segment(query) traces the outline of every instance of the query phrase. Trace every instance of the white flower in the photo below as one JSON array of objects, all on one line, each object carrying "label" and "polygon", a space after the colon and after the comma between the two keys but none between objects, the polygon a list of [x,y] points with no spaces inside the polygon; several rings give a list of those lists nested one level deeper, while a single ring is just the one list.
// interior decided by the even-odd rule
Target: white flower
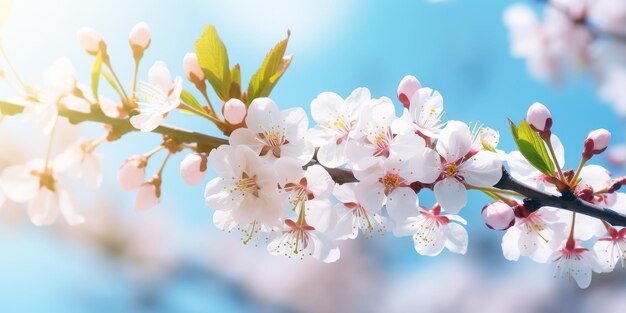
[{"label": "white flower", "polygon": [[609,236],[600,238],[596,242],[593,247],[593,249],[597,256],[601,266],[603,266],[608,269],[613,269],[619,260],[623,268],[626,257],[626,228],[623,228],[619,231],[611,227],[609,230]]},{"label": "white flower", "polygon": [[[394,229],[394,235],[399,236],[413,235],[415,249],[420,255],[435,256],[441,253],[445,246],[450,252],[461,254],[465,254],[468,246],[468,233],[461,224],[466,225],[466,221],[461,217],[457,215],[442,215],[440,206],[436,204],[431,211],[423,208],[419,207],[419,215],[409,218]],[[454,221],[458,223],[450,223]]]},{"label": "white flower", "polygon": [[231,134],[229,140],[230,144],[234,146],[241,145],[247,146],[265,159],[272,161],[282,157],[291,157],[298,160],[302,166],[309,162],[313,156],[314,150],[310,142],[305,138],[308,125],[308,120],[305,111],[301,108],[296,108],[280,111],[275,103],[270,98],[257,98],[250,103],[245,121],[248,128],[238,128]]},{"label": "white flower", "polygon": [[336,185],[333,191],[333,194],[339,202],[335,206],[338,216],[337,224],[332,232],[334,238],[338,240],[354,239],[358,236],[359,232],[363,233],[366,237],[371,237],[371,234],[375,231],[382,234],[389,230],[390,226],[388,219],[380,214],[380,210],[369,211],[359,203],[355,194],[355,190],[357,183],[348,183],[341,185]]},{"label": "white flower", "polygon": [[317,157],[319,161],[323,166],[331,168],[341,166],[347,162],[346,149],[348,140],[356,137],[355,127],[361,116],[361,110],[366,106],[370,105],[372,100],[368,88],[357,88],[345,100],[335,93],[327,92],[321,93],[311,103],[311,113],[314,120],[317,124],[310,132],[312,136],[313,144],[319,148],[317,152]]},{"label": "white flower", "polygon": [[402,134],[395,134],[392,130],[392,124],[396,118],[394,106],[392,102],[387,98],[382,98],[375,101],[370,105],[366,106],[362,110],[360,120],[356,127],[357,134],[355,139],[348,141],[346,149],[346,155],[351,162],[357,162],[366,157],[381,157],[385,158],[390,157],[405,160],[412,158],[423,150],[424,140],[413,132]]},{"label": "white flower", "polygon": [[245,146],[234,147],[227,145],[222,145],[210,153],[209,158],[211,166],[218,176],[208,183],[205,190],[205,200],[207,205],[217,210],[230,210],[236,223],[243,226],[256,222],[263,224],[275,224],[283,213],[284,203],[278,189],[278,178],[272,166],[264,163],[257,153]]},{"label": "white flower", "polygon": [[299,225],[292,220],[286,219],[283,234],[269,243],[267,248],[270,254],[275,255],[283,255],[289,258],[298,256],[302,259],[306,256],[310,256],[323,262],[330,263],[337,261],[340,257],[340,253],[339,249],[334,241],[329,239],[322,233],[318,231],[312,226],[306,225]]},{"label": "white flower", "polygon": [[179,106],[180,102],[180,95],[182,91],[182,77],[177,77],[173,82],[166,65],[163,62],[159,61],[153,65],[149,71],[149,83],[141,82],[138,94],[139,102],[139,114],[131,117],[129,122],[136,128],[144,132],[148,132],[153,130],[159,126],[168,113]]},{"label": "white flower", "polygon": [[97,188],[101,185],[102,179],[102,161],[103,155],[95,152],[96,147],[93,140],[86,140],[80,139],[68,147],[64,153],[60,154],[57,158],[57,168],[62,171],[67,171],[69,175],[75,178],[84,177],[85,183],[92,188]]},{"label": "white flower", "polygon": [[417,157],[409,160],[369,158],[371,159],[365,159],[354,168],[354,175],[360,182],[355,189],[355,193],[358,201],[368,212],[378,212],[385,204],[388,213],[391,218],[397,221],[402,221],[412,215],[415,204],[418,200],[417,196],[414,190],[410,188],[410,184],[417,181],[424,183],[432,183],[439,174],[433,171],[425,171],[422,167],[424,163],[423,159],[432,159],[436,158],[436,153],[429,149],[424,148],[424,151]]},{"label": "white flower", "polygon": [[69,194],[58,181],[57,176],[54,166],[46,168],[43,160],[39,159],[35,159],[24,165],[12,166],[4,169],[0,178],[0,186],[8,198],[15,202],[22,203],[27,203],[28,213],[33,224],[40,226],[49,225],[55,222],[60,212],[70,225],[76,225],[84,222],[84,218],[76,212],[73,205]]},{"label": "white flower", "polygon": [[298,160],[291,158],[280,158],[274,163],[274,167],[278,176],[278,183],[287,197],[290,203],[296,210],[304,205],[307,224],[313,226],[318,230],[324,232],[335,226],[337,219],[337,215],[328,198],[330,196],[334,186],[334,182],[326,170],[322,167],[318,165],[312,165],[303,170]]},{"label": "white flower", "polygon": [[594,253],[585,248],[580,246],[579,243],[573,240],[568,240],[561,249],[553,253],[550,259],[556,262],[554,277],[567,278],[573,278],[580,288],[586,288],[590,285],[592,277],[592,271],[599,273],[605,271],[599,263]]},{"label": "white flower", "polygon": [[118,181],[123,191],[131,191],[137,189],[144,183],[145,175],[145,171],[147,163],[147,158],[143,156],[139,155],[134,155],[125,160],[120,167],[118,171]]},{"label": "white flower", "polygon": [[509,260],[513,261],[517,261],[521,255],[529,257],[539,263],[545,263],[550,261],[550,256],[557,248],[566,235],[566,228],[567,224],[560,222],[559,218],[555,213],[552,208],[543,207],[529,214],[522,205],[515,208],[517,217],[515,225],[508,229],[502,239],[502,248],[504,257]]},{"label": "white flower", "polygon": [[443,98],[440,93],[429,88],[424,87],[417,90],[410,99],[410,105],[408,109],[404,109],[402,116],[394,122],[393,127],[394,132],[402,134],[407,133],[415,133],[432,138],[436,138],[442,126],[441,119],[444,113],[443,108]]},{"label": "white flower", "polygon": [[472,137],[468,126],[461,122],[450,120],[440,134],[435,148],[441,157],[434,159],[436,165],[430,167],[429,170],[435,169],[442,178],[434,186],[434,191],[438,202],[444,210],[452,214],[458,213],[467,203],[467,192],[465,184],[481,187],[491,187],[500,180],[502,173],[502,167],[500,159],[496,153],[485,151],[480,151],[470,156],[472,141]]}]

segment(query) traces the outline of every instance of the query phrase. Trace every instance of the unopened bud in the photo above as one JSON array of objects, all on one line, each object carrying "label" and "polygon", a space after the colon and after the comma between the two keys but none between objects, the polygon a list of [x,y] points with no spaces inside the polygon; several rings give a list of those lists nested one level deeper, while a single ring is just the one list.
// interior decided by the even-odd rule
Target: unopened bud
[{"label": "unopened bud", "polygon": [[589,159],[594,155],[602,153],[608,146],[611,137],[611,133],[605,129],[597,129],[590,132],[587,137],[584,144],[583,157]]},{"label": "unopened bud", "polygon": [[226,121],[232,125],[236,125],[242,122],[246,115],[246,108],[244,103],[238,99],[234,98],[227,101],[224,105],[223,110],[223,114]]},{"label": "unopened bud", "polygon": [[140,22],[133,27],[129,35],[129,43],[134,50],[136,47],[144,50],[148,48],[151,42],[151,38],[150,31],[148,24],[144,22]]},{"label": "unopened bud", "polygon": [[160,185],[161,181],[157,176],[151,180],[141,185],[137,193],[134,205],[134,210],[139,211],[145,211],[150,209],[158,205],[160,201]]},{"label": "unopened bud", "polygon": [[103,40],[97,32],[93,28],[83,27],[78,32],[78,37],[79,43],[83,50],[92,55],[96,55],[100,50]]},{"label": "unopened bud", "polygon": [[188,53],[184,56],[183,63],[183,69],[188,80],[195,83],[199,82],[204,80],[204,74],[199,64],[197,56],[195,53]]},{"label": "unopened bud", "polygon": [[147,164],[147,159],[143,156],[139,155],[135,155],[127,159],[120,167],[118,171],[118,180],[123,191],[131,191],[141,187],[144,181],[145,177],[145,168]]},{"label": "unopened bud", "polygon": [[576,187],[574,194],[579,198],[584,201],[592,203],[594,199],[595,196],[593,188],[587,185],[581,186],[580,185]]},{"label": "unopened bud", "polygon": [[410,100],[413,95],[421,88],[421,85],[415,76],[407,75],[401,81],[398,86],[397,94],[399,101],[403,104],[405,108],[409,108],[410,104]]},{"label": "unopened bud", "polygon": [[205,155],[200,154],[196,153],[192,153],[184,157],[180,164],[180,173],[185,182],[189,185],[194,185],[200,183],[204,179],[206,175],[207,165],[207,159]]},{"label": "unopened bud", "polygon": [[485,206],[482,210],[481,214],[487,226],[492,229],[499,230],[505,230],[514,225],[515,219],[515,215],[513,209],[508,205],[502,202],[492,202]]},{"label": "unopened bud", "polygon": [[538,102],[534,102],[529,108],[527,112],[526,120],[533,130],[541,134],[549,134],[552,124],[552,119],[551,114],[547,107],[542,104]]}]

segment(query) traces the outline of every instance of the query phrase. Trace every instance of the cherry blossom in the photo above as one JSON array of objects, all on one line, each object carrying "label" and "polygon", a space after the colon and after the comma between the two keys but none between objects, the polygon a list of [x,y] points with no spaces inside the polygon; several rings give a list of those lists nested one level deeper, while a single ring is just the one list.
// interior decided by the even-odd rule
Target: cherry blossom
[{"label": "cherry blossom", "polygon": [[487,205],[482,209],[481,214],[487,226],[492,229],[499,230],[505,230],[514,225],[515,221],[515,215],[512,208],[505,203],[499,201],[495,201]]},{"label": "cherry blossom", "polygon": [[129,35],[129,43],[133,49],[137,48],[143,50],[147,49],[151,42],[150,28],[149,28],[148,24],[144,22],[140,22],[133,27]]},{"label": "cherry blossom", "polygon": [[435,148],[442,158],[435,160],[438,164],[432,168],[443,178],[434,184],[434,190],[437,200],[443,209],[452,214],[458,213],[467,203],[467,190],[465,184],[481,187],[491,187],[500,180],[502,174],[501,169],[501,162],[497,154],[489,151],[480,151],[468,157],[472,144],[472,137],[468,126],[462,122],[454,121],[449,121],[440,134]]},{"label": "cherry blossom", "polygon": [[340,256],[340,252],[335,242],[326,237],[324,234],[318,231],[313,226],[305,225],[299,225],[291,219],[286,219],[283,234],[269,243],[267,248],[270,254],[275,255],[283,255],[290,258],[299,256],[302,260],[305,256],[310,256],[323,262],[330,263],[337,261]]},{"label": "cherry blossom", "polygon": [[334,236],[337,240],[353,239],[357,238],[359,232],[363,233],[367,239],[371,234],[375,232],[382,234],[391,229],[391,225],[387,218],[381,214],[380,210],[369,211],[359,203],[355,194],[356,183],[349,183],[341,185],[334,186],[333,194],[338,201],[334,208],[337,212],[338,216],[337,224],[332,232]]},{"label": "cherry blossom", "polygon": [[130,117],[130,122],[134,127],[144,132],[148,132],[153,130],[159,126],[170,111],[178,107],[180,103],[180,95],[182,91],[182,80],[179,76],[173,81],[165,64],[159,61],[152,66],[149,72],[149,79],[150,83],[140,82],[140,86],[138,94],[139,102],[139,114]]},{"label": "cherry blossom", "polygon": [[609,230],[609,236],[599,238],[594,245],[593,249],[601,265],[609,269],[613,269],[619,261],[624,268],[624,262],[626,259],[626,228],[619,229],[619,231],[611,227]]},{"label": "cherry blossom", "polygon": [[84,177],[85,183],[92,188],[98,188],[102,182],[102,163],[103,155],[95,152],[96,145],[93,140],[84,140],[80,139],[68,147],[66,151],[58,157],[59,161],[56,163],[64,163],[58,166],[68,171],[68,174],[76,178]]},{"label": "cherry blossom", "polygon": [[411,75],[406,75],[401,81],[398,86],[397,92],[397,96],[400,101],[407,109],[410,105],[411,99],[414,94],[417,90],[421,88],[421,85],[419,81],[416,77]]},{"label": "cherry blossom", "polygon": [[234,146],[241,145],[247,146],[263,158],[272,161],[282,157],[291,157],[298,160],[302,166],[310,161],[314,152],[313,147],[309,141],[305,138],[308,125],[308,120],[306,114],[303,109],[297,108],[280,111],[275,103],[270,98],[257,98],[251,103],[246,116],[245,121],[247,128],[239,128],[232,132],[229,139],[230,144]]},{"label": "cherry blossom", "polygon": [[158,205],[160,201],[161,187],[161,178],[157,176],[152,179],[144,183],[138,188],[136,198],[134,204],[134,210],[139,211],[145,211],[150,209]]},{"label": "cherry blossom", "polygon": [[88,53],[93,55],[97,54],[101,46],[104,42],[100,36],[93,28],[84,27],[79,30],[77,34],[80,46],[84,50]]},{"label": "cherry blossom", "polygon": [[38,226],[42,226],[49,225],[55,222],[60,212],[69,225],[75,225],[83,223],[84,219],[80,214],[76,212],[68,191],[59,183],[58,178],[59,172],[56,171],[54,163],[46,165],[44,161],[40,159],[33,159],[28,164],[11,166],[4,169],[0,178],[0,186],[8,198],[14,202],[23,203],[27,203],[27,210],[32,223]]},{"label": "cherry blossom", "polygon": [[426,87],[421,87],[411,96],[409,108],[404,110],[402,116],[393,123],[393,131],[401,134],[408,133],[414,133],[424,137],[436,138],[438,135],[443,124],[441,119],[444,113],[443,108],[443,96],[438,92]]},{"label": "cherry blossom", "polygon": [[316,124],[314,128],[310,130],[314,146],[319,148],[317,152],[318,161],[324,166],[332,168],[340,166],[347,162],[346,150],[347,142],[357,136],[356,125],[361,115],[361,111],[365,106],[369,106],[372,101],[369,89],[365,88],[357,88],[345,100],[335,93],[329,92],[325,92],[318,95],[311,103],[311,114]]},{"label": "cherry blossom", "polygon": [[[394,235],[399,236],[413,235],[415,249],[420,255],[435,256],[441,253],[445,248],[454,253],[465,254],[468,246],[468,233],[462,225],[468,224],[463,218],[457,215],[441,214],[441,208],[437,203],[431,211],[419,206],[419,215],[407,218],[404,222],[398,224],[394,230]],[[453,221],[457,223],[450,223]]]},{"label": "cherry blossom", "polygon": [[235,125],[243,122],[246,115],[246,109],[245,105],[241,100],[233,98],[226,102],[223,107],[223,114],[226,121],[231,124]]},{"label": "cherry blossom", "polygon": [[530,212],[522,205],[518,205],[514,208],[517,217],[514,225],[507,230],[502,240],[502,248],[504,256],[507,260],[517,261],[520,256],[527,256],[536,262],[543,263],[550,261],[551,255],[566,236],[565,230],[567,225],[561,221],[552,208],[547,207],[543,207],[534,212]]},{"label": "cherry blossom", "polygon": [[549,259],[553,260],[556,264],[555,272],[554,276],[562,278],[573,278],[580,288],[586,288],[590,285],[592,277],[592,272],[600,273],[604,271],[603,267],[598,262],[596,255],[592,251],[580,246],[579,242],[570,239],[557,251],[555,251]]},{"label": "cherry blossom", "polygon": [[241,145],[235,147],[224,145],[212,151],[209,156],[210,165],[218,176],[207,184],[205,191],[205,200],[207,205],[217,210],[230,210],[236,223],[240,225],[247,225],[256,221],[261,224],[274,224],[281,217],[284,200],[278,189],[278,178],[274,169],[271,165],[264,163],[257,153],[246,146]]}]

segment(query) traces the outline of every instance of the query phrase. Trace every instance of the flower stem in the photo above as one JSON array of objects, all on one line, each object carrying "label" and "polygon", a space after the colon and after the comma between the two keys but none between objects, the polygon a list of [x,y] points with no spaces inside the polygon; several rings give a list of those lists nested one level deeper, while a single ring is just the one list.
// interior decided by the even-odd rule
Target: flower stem
[{"label": "flower stem", "polygon": [[584,157],[583,156],[575,174],[571,180],[570,180],[568,185],[573,189],[575,186],[577,180],[584,166],[588,160],[588,159]]},{"label": "flower stem", "polygon": [[114,79],[127,103],[131,102],[130,101],[130,99],[126,93],[125,90],[124,86],[121,83],[119,79],[110,62],[111,61],[104,61],[105,65],[107,66],[111,73]]},{"label": "flower stem", "polygon": [[132,91],[132,95],[133,99],[136,99],[136,90],[137,86],[138,74],[140,59],[136,59],[135,62],[133,80]]},{"label": "flower stem", "polygon": [[542,138],[546,144],[550,153],[552,159],[554,163],[557,170],[558,176],[558,177],[563,183],[567,183],[565,179],[565,177],[562,171],[561,166],[559,163],[552,145],[550,138]]},{"label": "flower stem", "polygon": [[156,175],[159,177],[162,177],[162,173],[165,167],[165,166],[169,159],[172,154],[170,151],[166,156],[161,165]]},{"label": "flower stem", "polygon": [[521,197],[525,196],[515,191],[498,189],[497,188],[483,187],[476,186],[466,183],[464,183],[464,185],[467,189],[471,189],[478,190],[480,191],[493,193],[497,195],[498,194],[502,194]]},{"label": "flower stem", "polygon": [[179,106],[179,108],[189,111],[208,119],[217,125],[222,125],[223,123],[222,121],[211,115],[196,109],[190,106],[183,102],[181,102]]}]

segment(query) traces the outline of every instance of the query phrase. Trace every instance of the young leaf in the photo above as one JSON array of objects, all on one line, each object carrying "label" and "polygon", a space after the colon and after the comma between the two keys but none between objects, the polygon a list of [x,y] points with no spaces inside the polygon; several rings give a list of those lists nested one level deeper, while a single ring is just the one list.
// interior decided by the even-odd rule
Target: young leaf
[{"label": "young leaf", "polygon": [[229,91],[229,98],[234,98],[241,99],[241,79],[240,68],[239,64],[236,64],[231,70],[231,83]]},{"label": "young leaf", "polygon": [[261,66],[251,78],[248,88],[246,102],[248,105],[256,98],[269,96],[273,88],[287,69],[291,62],[293,57],[291,56],[284,57],[287,46],[290,36],[290,32],[288,32],[287,38],[286,38],[275,45],[266,56]]},{"label": "young leaf", "polygon": [[95,59],[92,69],[91,74],[91,86],[94,98],[97,101],[99,101],[98,92],[99,83],[100,75],[102,71],[102,51],[99,51],[96,56]]},{"label": "young leaf", "polygon": [[[186,104],[192,108],[197,110],[201,112],[205,112],[204,109],[197,99],[190,92],[186,90],[182,90],[181,95],[181,100]],[[181,111],[192,114],[197,115],[199,114],[189,110],[181,109]]]},{"label": "young leaf", "polygon": [[554,164],[550,157],[543,141],[539,136],[529,125],[525,120],[520,123],[519,127],[516,127],[514,123],[509,120],[510,127],[515,141],[521,154],[525,157],[527,161],[542,173],[553,178],[555,169]]},{"label": "young leaf", "polygon": [[213,25],[208,25],[201,36],[196,42],[195,48],[199,64],[203,70],[205,76],[217,94],[223,101],[227,101],[231,82],[231,77],[230,73],[228,56],[226,48],[219,37],[215,28]]}]

